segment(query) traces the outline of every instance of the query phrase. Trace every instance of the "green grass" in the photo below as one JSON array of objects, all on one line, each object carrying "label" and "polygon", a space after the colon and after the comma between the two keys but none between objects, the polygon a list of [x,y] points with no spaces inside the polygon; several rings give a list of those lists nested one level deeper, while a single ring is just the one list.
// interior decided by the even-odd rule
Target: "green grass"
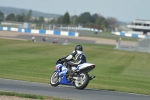
[{"label": "green grass", "polygon": [[[83,44],[85,54],[86,54],[88,62],[96,64],[96,68],[88,74],[93,75],[97,76],[94,80],[90,81],[90,82],[87,88],[100,89],[115,91],[127,92],[150,95],[150,60],[150,54],[146,53],[135,52],[123,51],[114,49],[114,46],[104,45],[99,45]],[[42,43],[27,41],[8,40],[0,39],[0,76],[1,78],[5,78],[21,80],[38,82],[45,83],[49,84],[50,79],[49,81],[50,76],[53,72],[55,69],[55,63],[58,59],[71,53],[75,46],[75,44],[65,45],[58,44]]]},{"label": "green grass", "polygon": [[39,99],[43,100],[44,98],[42,96],[29,94],[23,94],[12,92],[8,92],[0,91],[0,95],[10,96],[14,96],[24,98],[28,98],[35,99]]},{"label": "green grass", "polygon": [[8,92],[0,91],[0,95],[7,96],[12,96],[24,98],[27,98],[41,100],[69,100],[71,99],[60,98],[49,96],[44,96],[29,94],[24,94],[13,92]]}]

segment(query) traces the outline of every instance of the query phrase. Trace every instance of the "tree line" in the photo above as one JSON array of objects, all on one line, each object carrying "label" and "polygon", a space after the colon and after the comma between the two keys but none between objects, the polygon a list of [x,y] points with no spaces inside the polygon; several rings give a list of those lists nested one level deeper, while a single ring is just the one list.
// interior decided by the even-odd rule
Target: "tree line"
[{"label": "tree line", "polygon": [[103,30],[106,29],[111,30],[115,30],[115,27],[119,26],[118,20],[115,18],[114,17],[110,17],[106,18],[99,14],[95,14],[91,15],[89,12],[85,12],[79,15],[80,16],[74,15],[75,16],[70,16],[68,12],[66,12],[63,16],[59,17],[56,21],[56,19],[51,20],[50,24],[51,23],[58,24],[69,25],[76,26],[80,25],[84,27],[94,28]]},{"label": "tree line", "polygon": [[33,18],[32,15],[32,10],[28,10],[30,11],[26,14],[23,12],[20,14],[15,15],[14,13],[8,14],[4,20],[4,12],[3,14],[0,10],[0,21],[5,21],[3,20],[7,21],[11,21],[22,22],[29,22],[38,24],[46,22],[44,21],[44,17],[42,16],[41,16],[37,18]]},{"label": "tree line", "polygon": [[45,23],[49,24],[58,25],[69,26],[67,25],[72,26],[73,26],[73,27],[81,25],[82,27],[86,27],[99,29],[103,30],[107,29],[108,30],[115,30],[115,26],[116,28],[119,24],[118,25],[118,20],[116,18],[112,17],[105,18],[105,17],[99,14],[93,14],[93,15],[88,12],[81,13],[78,17],[77,15],[70,16],[68,12],[67,12],[63,15],[56,19],[53,19],[47,22],[45,21],[43,16],[41,16],[37,18],[33,18],[32,15],[32,10],[28,10],[30,11],[26,14],[23,12],[20,14],[15,15],[14,13],[9,14],[4,20],[4,12],[3,14],[0,10],[0,21],[5,21],[3,20],[10,21],[25,22],[29,22],[37,24],[41,24]]}]

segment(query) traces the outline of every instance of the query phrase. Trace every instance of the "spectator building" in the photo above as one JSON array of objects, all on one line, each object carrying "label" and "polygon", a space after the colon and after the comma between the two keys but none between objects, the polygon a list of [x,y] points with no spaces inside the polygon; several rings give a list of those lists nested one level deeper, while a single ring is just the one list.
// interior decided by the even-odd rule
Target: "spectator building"
[{"label": "spectator building", "polygon": [[150,35],[150,20],[144,20],[136,19],[135,21],[134,19],[130,25],[127,25],[127,28],[131,29],[133,31],[128,31],[128,33],[132,33],[142,35]]}]

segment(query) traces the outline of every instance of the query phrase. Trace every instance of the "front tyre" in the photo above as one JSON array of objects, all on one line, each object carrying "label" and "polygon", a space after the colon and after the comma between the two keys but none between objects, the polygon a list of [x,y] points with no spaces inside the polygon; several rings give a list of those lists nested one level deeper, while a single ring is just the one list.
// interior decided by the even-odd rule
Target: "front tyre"
[{"label": "front tyre", "polygon": [[51,87],[52,86],[54,86],[55,87],[59,85],[59,76],[57,72],[54,72],[51,77],[50,80]]},{"label": "front tyre", "polygon": [[77,89],[81,89],[82,90],[83,89],[88,85],[89,81],[89,77],[88,73],[87,73],[83,72],[85,73],[80,73],[79,77],[74,81],[74,84]]}]

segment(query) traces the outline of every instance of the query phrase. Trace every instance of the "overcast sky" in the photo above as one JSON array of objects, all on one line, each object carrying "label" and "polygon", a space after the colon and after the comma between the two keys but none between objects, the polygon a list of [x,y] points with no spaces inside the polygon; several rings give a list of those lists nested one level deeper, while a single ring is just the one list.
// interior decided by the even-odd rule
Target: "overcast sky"
[{"label": "overcast sky", "polygon": [[60,14],[64,15],[64,13],[68,11],[70,15],[75,15],[73,14],[79,15],[84,12],[90,12],[91,14],[95,14],[95,13],[103,15],[105,17],[114,17],[118,19],[120,21],[130,22],[135,19],[141,19],[150,20],[150,0],[0,0],[0,6],[9,7],[13,7],[29,9],[35,10],[47,13]]}]

